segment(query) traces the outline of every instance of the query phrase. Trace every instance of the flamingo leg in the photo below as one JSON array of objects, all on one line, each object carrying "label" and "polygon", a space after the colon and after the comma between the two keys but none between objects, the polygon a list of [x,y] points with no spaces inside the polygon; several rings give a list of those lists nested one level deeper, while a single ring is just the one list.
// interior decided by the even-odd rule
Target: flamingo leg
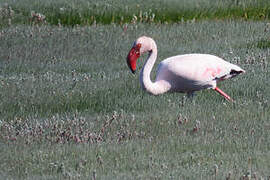
[{"label": "flamingo leg", "polygon": [[193,98],[194,96],[194,91],[190,91],[192,92],[188,92],[187,95],[188,98]]},{"label": "flamingo leg", "polygon": [[219,89],[217,86],[214,90],[218,92],[220,94],[226,98],[224,99],[227,99],[229,101],[233,101],[233,99],[228,95],[220,89]]}]

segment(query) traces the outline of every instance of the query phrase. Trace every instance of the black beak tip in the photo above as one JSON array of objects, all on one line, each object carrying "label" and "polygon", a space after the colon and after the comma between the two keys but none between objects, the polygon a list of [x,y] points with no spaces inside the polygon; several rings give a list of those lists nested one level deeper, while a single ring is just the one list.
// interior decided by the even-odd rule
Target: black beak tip
[{"label": "black beak tip", "polygon": [[136,70],[133,70],[129,64],[128,63],[129,68],[134,75],[136,72]]}]

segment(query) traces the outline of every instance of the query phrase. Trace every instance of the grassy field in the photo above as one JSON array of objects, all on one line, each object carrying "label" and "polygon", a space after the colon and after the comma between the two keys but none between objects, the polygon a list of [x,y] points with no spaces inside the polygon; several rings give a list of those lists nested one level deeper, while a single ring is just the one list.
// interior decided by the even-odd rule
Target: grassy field
[{"label": "grassy field", "polygon": [[18,1],[10,0],[0,0],[0,26],[6,26],[9,24],[30,24],[37,23],[37,19],[42,20],[42,23],[47,23],[52,25],[56,25],[60,24],[65,25],[89,25],[98,23],[101,24],[109,24],[114,23],[118,24],[139,22],[156,23],[167,23],[192,20],[217,19],[237,19],[266,20],[270,18],[270,1],[268,0],[214,0],[165,0],[167,1],[159,0],[140,0],[136,1],[130,0],[76,0],[77,1],[69,0],[45,0],[22,0]]},{"label": "grassy field", "polygon": [[[43,22],[30,25],[21,21],[15,22],[15,14],[10,26],[2,26],[0,33],[0,173],[0,179],[207,179],[237,179],[245,177],[268,179],[270,175],[270,109],[269,50],[270,24],[266,21],[247,21],[243,19],[208,19],[165,24],[159,23],[132,23],[103,25],[99,23],[88,26],[54,26]],[[148,35],[155,39],[158,47],[158,62],[167,57],[187,53],[205,53],[214,54],[241,66],[247,73],[220,84],[220,88],[230,95],[236,101],[230,104],[212,90],[199,91],[193,99],[187,99],[185,94],[166,94],[159,96],[152,96],[142,91],[139,84],[139,74],[133,75],[126,66],[126,56],[135,39],[142,35]],[[40,4],[31,4],[27,10],[26,4],[8,2],[16,15],[16,9],[26,9],[27,14],[34,7],[41,7],[36,12],[45,13],[50,1],[39,2]],[[243,7],[254,1],[239,1],[229,1],[239,4]],[[143,56],[138,62],[139,69],[147,56]],[[60,5],[55,7],[59,8],[65,1],[57,1]],[[99,5],[109,3],[111,1],[101,1]],[[188,7],[193,8],[187,1],[183,1]],[[259,4],[267,1],[255,1]],[[155,69],[152,74],[154,79]]]}]

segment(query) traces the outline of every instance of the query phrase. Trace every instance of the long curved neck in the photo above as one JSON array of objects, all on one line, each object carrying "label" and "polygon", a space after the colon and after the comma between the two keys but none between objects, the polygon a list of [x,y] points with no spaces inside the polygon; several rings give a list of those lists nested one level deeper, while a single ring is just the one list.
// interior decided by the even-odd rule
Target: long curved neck
[{"label": "long curved neck", "polygon": [[146,60],[142,69],[140,73],[140,82],[143,89],[150,93],[155,95],[160,94],[158,85],[156,82],[152,82],[150,77],[151,71],[157,58],[157,47],[154,41],[151,44],[151,49],[149,52],[149,54],[147,60]]}]

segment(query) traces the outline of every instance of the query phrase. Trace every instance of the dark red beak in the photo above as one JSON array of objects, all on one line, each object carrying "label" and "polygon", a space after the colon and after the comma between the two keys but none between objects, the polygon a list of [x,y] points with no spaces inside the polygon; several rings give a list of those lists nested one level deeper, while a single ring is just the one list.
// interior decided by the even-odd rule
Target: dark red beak
[{"label": "dark red beak", "polygon": [[127,58],[127,62],[128,66],[132,72],[134,74],[136,71],[136,64],[137,60],[140,56],[140,50],[141,44],[136,44],[136,45],[132,47],[132,48],[129,52]]}]

